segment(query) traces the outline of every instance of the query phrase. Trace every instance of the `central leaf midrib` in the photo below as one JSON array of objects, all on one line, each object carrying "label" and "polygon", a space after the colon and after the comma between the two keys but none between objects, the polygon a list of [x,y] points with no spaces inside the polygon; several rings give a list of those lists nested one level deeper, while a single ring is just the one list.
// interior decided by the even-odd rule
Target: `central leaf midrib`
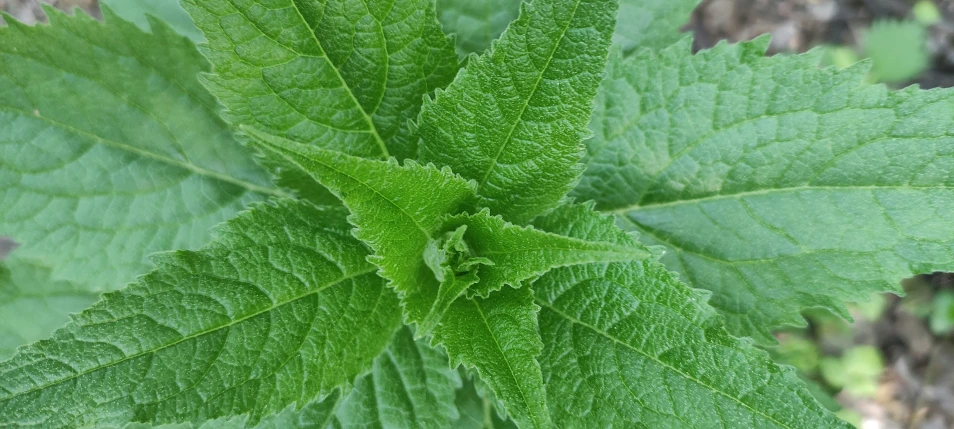
[{"label": "central leaf midrib", "polygon": [[238,324],[258,316],[274,311],[279,308],[318,293],[349,280],[355,279],[361,276],[374,273],[378,268],[374,267],[348,275],[343,276],[315,289],[272,305],[224,324],[212,327],[183,337],[170,343],[161,345],[155,348],[138,352],[109,363],[86,370],[65,378],[4,397],[0,398],[0,402],[6,402],[12,399],[30,394],[34,392],[47,389],[113,366],[172,347],[189,340],[201,337]]},{"label": "central leaf midrib", "polygon": [[505,363],[510,374],[516,385],[518,393],[519,393],[523,402],[527,408],[527,411],[532,419],[535,427],[541,427],[534,408],[528,399],[528,395],[524,391],[523,385],[519,382],[520,378],[518,378],[512,364],[508,358],[489,323],[485,314],[478,301],[473,298],[467,299],[472,303],[479,314],[484,325],[486,327],[490,337],[493,341]]},{"label": "central leaf midrib", "polygon": [[[513,139],[513,135],[517,127],[522,121],[530,102],[535,96],[543,79],[543,77],[549,69],[556,52],[559,48],[568,30],[575,18],[580,4],[583,0],[576,0],[572,13],[556,42],[547,59],[546,63],[540,72],[538,78],[534,84],[529,96],[525,99],[519,115],[512,126],[484,176],[477,186],[478,193],[487,181],[497,165],[500,157]],[[527,26],[529,27],[529,16]]]},{"label": "central leaf midrib", "polygon": [[590,330],[596,334],[635,352],[654,362],[663,367],[668,369],[690,381],[722,396],[740,405],[753,413],[761,416],[783,428],[794,428],[758,410],[727,393],[671,366],[651,355],[625,342],[611,336],[602,330],[598,329],[594,326],[570,316],[557,308],[549,302],[536,297],[533,299],[541,306],[555,313],[571,323],[582,326]]},{"label": "central leaf midrib", "polygon": [[[296,1],[291,1],[292,6],[302,23],[309,29],[309,33],[314,41],[316,46],[329,64],[334,73],[354,104],[361,113],[367,124],[369,130],[374,137],[380,148],[383,158],[389,158],[390,154],[385,143],[380,135],[372,118],[357,99],[352,89],[342,75],[336,64],[333,63],[316,34],[316,29],[312,28],[308,23],[301,11]],[[234,0],[228,1],[234,5]],[[389,70],[386,66],[384,70]]]},{"label": "central leaf midrib", "polygon": [[928,186],[902,185],[848,185],[844,186],[830,185],[822,185],[816,186],[810,185],[804,185],[761,189],[724,194],[719,194],[666,201],[657,203],[637,204],[615,209],[604,209],[598,211],[618,215],[623,215],[629,212],[636,212],[644,209],[648,210],[676,206],[686,204],[696,204],[709,201],[728,199],[738,199],[750,196],[769,195],[778,193],[819,190],[817,191],[869,190],[873,191],[882,190],[954,190],[954,185]]},{"label": "central leaf midrib", "polygon": [[82,130],[48,117],[6,106],[0,106],[0,110],[4,110],[22,116],[44,121],[53,126],[95,141],[103,145],[141,157],[151,159],[175,167],[182,169],[194,174],[230,184],[260,194],[291,199],[292,195],[280,190],[255,184],[217,172],[203,168],[191,163],[181,161],[124,143],[116,141]]}]

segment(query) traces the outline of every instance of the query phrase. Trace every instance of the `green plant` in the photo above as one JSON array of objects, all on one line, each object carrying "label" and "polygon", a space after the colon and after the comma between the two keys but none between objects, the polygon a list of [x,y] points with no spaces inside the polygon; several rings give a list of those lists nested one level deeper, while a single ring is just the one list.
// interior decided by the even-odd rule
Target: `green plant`
[{"label": "green plant", "polygon": [[[421,0],[186,0],[182,2],[206,41],[200,49],[159,19],[129,16],[148,32],[104,9],[105,22],[48,10],[50,25],[25,26],[8,17],[0,35],[0,231],[22,244],[4,264],[0,304],[5,362],[0,363],[0,427],[115,427],[181,423],[207,427],[619,427],[849,427],[814,400],[790,367],[775,364],[745,336],[769,345],[774,327],[804,324],[800,311],[821,306],[847,317],[844,304],[896,286],[907,275],[951,268],[954,228],[945,218],[954,206],[950,125],[954,99],[948,90],[892,92],[863,83],[864,65],[838,71],[817,68],[818,54],[765,57],[766,38],[691,54],[689,41],[672,24],[686,19],[696,1],[539,0],[493,3],[517,18],[503,31],[498,18],[454,19],[470,0]],[[455,43],[448,24],[486,25],[485,31],[466,30]],[[66,318],[105,292],[91,308]]]}]

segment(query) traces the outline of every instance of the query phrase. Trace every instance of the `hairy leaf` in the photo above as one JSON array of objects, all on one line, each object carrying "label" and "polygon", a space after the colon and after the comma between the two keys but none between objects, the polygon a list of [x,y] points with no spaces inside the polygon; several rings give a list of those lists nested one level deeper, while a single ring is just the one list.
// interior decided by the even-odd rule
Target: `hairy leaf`
[{"label": "hairy leaf", "polygon": [[447,225],[451,227],[466,225],[466,230],[463,237],[473,255],[487,259],[491,264],[481,265],[477,271],[480,280],[476,287],[469,291],[468,296],[478,295],[484,297],[506,285],[519,287],[521,282],[534,279],[555,267],[574,265],[593,262],[614,262],[647,259],[651,254],[642,246],[637,244],[629,245],[584,240],[544,232],[533,228],[513,225],[497,216],[493,216],[485,209],[474,215],[458,215],[450,218]]},{"label": "hairy leaf", "polygon": [[191,42],[155,20],[150,34],[104,10],[105,24],[84,16],[70,17],[48,7],[50,25],[29,27],[7,18],[9,26],[0,28],[0,207],[0,235],[9,235],[22,244],[17,255],[53,269],[50,277],[99,291],[115,289],[152,267],[145,256],[156,251],[197,248],[209,240],[207,229],[231,217],[249,203],[280,193],[271,187],[268,177],[217,116],[215,100],[201,86],[195,76],[207,66]]},{"label": "hairy leaf", "polygon": [[50,278],[50,271],[47,267],[15,257],[0,265],[0,362],[12,356],[17,347],[45,338],[68,321],[68,314],[81,311],[95,302],[100,295],[66,281],[55,281]]},{"label": "hairy leaf", "polygon": [[498,38],[512,21],[518,16],[521,0],[437,0],[438,17],[446,33],[456,35],[456,46],[458,54],[463,57],[473,53],[481,53],[491,46],[491,42]]},{"label": "hairy leaf", "polygon": [[535,0],[523,4],[520,16],[499,39],[491,52],[472,59],[451,85],[423,107],[419,123],[422,140],[421,160],[450,167],[459,175],[476,181],[481,205],[515,223],[523,223],[556,204],[571,188],[581,171],[577,164],[582,154],[581,140],[587,133],[585,125],[590,117],[593,99],[602,77],[607,51],[615,20],[616,0]]},{"label": "hairy leaf", "polygon": [[[534,282],[544,349],[540,359],[552,418],[566,427],[583,428],[626,427],[665,428],[850,428],[822,407],[802,385],[791,367],[781,368],[749,343],[732,337],[725,331],[720,318],[705,303],[707,295],[690,289],[656,261],[593,264],[555,269]],[[589,240],[632,241],[614,226],[612,218],[596,215],[588,205],[561,207],[536,223],[544,229]]]},{"label": "hairy leaf", "polygon": [[631,60],[614,59],[591,126],[596,136],[589,142],[588,171],[574,195],[597,201],[601,209],[614,212],[652,244],[661,244],[670,249],[663,261],[694,285],[714,292],[711,303],[725,315],[730,332],[771,343],[770,329],[779,325],[803,323],[798,311],[808,307],[825,307],[845,315],[842,301],[864,300],[871,292],[899,290],[899,281],[911,274],[954,269],[954,227],[943,215],[954,208],[953,133],[947,124],[954,113],[954,94],[949,90],[923,91],[913,88],[890,93],[885,87],[863,84],[864,66],[841,71],[817,69],[817,54],[765,58],[766,37],[753,42],[720,46],[693,56],[687,40],[657,54],[646,51]]},{"label": "hairy leaf", "polygon": [[459,415],[455,402],[455,389],[461,386],[461,380],[456,370],[450,368],[447,357],[443,351],[432,348],[420,340],[415,341],[410,328],[402,328],[395,336],[388,348],[375,361],[371,372],[355,381],[355,387],[339,406],[335,419],[336,426],[344,429],[373,427],[419,429],[432,428],[436,429],[449,428]]},{"label": "hairy leaf", "polygon": [[189,16],[181,6],[178,0],[99,0],[99,6],[109,8],[118,16],[135,23],[141,28],[149,30],[148,14],[157,17],[182,34],[197,42],[205,41],[203,35],[196,27]]},{"label": "hairy leaf", "polygon": [[545,428],[551,425],[546,402],[546,393],[537,357],[542,347],[537,325],[537,307],[533,302],[532,292],[528,286],[517,289],[505,288],[492,294],[487,298],[473,298],[461,297],[451,305],[441,323],[435,331],[435,338],[445,347],[453,365],[463,364],[470,368],[476,369],[482,380],[493,389],[496,396],[503,404],[520,427],[533,428]]},{"label": "hairy leaf", "polygon": [[205,79],[209,87],[228,109],[227,116],[231,122],[252,127],[305,144],[316,145],[365,157],[416,158],[418,140],[411,135],[409,120],[416,117],[424,95],[449,83],[456,73],[458,59],[451,41],[444,35],[436,18],[433,0],[253,0],[238,2],[231,0],[183,0],[184,5],[209,41],[205,53],[214,66],[214,73]]},{"label": "hairy leaf", "polygon": [[152,423],[195,422],[248,412],[251,424],[292,404],[304,404],[347,383],[364,370],[383,349],[400,322],[400,310],[393,294],[374,273],[375,268],[365,261],[366,248],[351,236],[342,209],[320,210],[306,203],[281,200],[277,206],[261,205],[220,227],[217,239],[199,251],[181,251],[153,257],[158,269],[123,291],[110,293],[48,339],[21,349],[12,359],[0,364],[0,426],[57,428],[115,424],[132,420]]},{"label": "hairy leaf", "polygon": [[315,179],[339,196],[352,214],[349,219],[357,228],[354,235],[373,248],[374,256],[370,259],[380,267],[380,273],[399,293],[409,321],[422,322],[433,306],[438,296],[439,282],[425,260],[425,252],[435,235],[440,231],[446,214],[460,212],[473,198],[472,184],[455,175],[448,169],[438,169],[432,165],[423,166],[409,159],[403,168],[393,160],[385,162],[354,157],[342,153],[304,145],[249,129],[248,133],[255,137],[257,146],[261,146],[269,158],[279,157],[314,175]]},{"label": "hairy leaf", "polygon": [[692,11],[702,0],[620,0],[617,25],[613,40],[613,44],[628,54],[642,48],[654,49],[661,49],[669,46],[685,36],[679,31],[682,26],[688,22]]}]

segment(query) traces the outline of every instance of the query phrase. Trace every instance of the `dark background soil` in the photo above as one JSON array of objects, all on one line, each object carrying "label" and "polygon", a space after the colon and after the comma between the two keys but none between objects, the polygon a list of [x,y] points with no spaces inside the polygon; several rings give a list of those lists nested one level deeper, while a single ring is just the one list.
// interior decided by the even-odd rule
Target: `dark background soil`
[{"label": "dark background soil", "polygon": [[[849,326],[841,322],[820,322],[811,318],[809,328],[784,332],[777,335],[783,344],[792,337],[807,338],[816,345],[822,356],[836,357],[856,346],[873,346],[880,352],[884,368],[877,380],[877,393],[860,397],[838,391],[820,380],[819,384],[829,392],[862,429],[954,429],[954,338],[950,335],[933,335],[918,307],[931,305],[931,299],[941,290],[954,290],[954,274],[934,274],[907,280],[904,284],[910,295],[903,299],[888,294],[882,310],[873,315],[855,314],[855,323]],[[704,0],[684,29],[695,33],[696,49],[710,47],[721,40],[740,41],[770,32],[773,36],[770,54],[785,52],[803,52],[824,43],[859,48],[864,34],[875,19],[910,19],[913,0]],[[922,88],[954,87],[954,0],[937,0],[936,4],[943,15],[943,21],[929,27],[927,46],[931,55],[931,65],[927,71],[906,84],[919,84]],[[0,0],[0,8],[21,21],[31,23],[43,18],[38,0]],[[63,9],[80,7],[99,17],[97,0],[46,0]],[[4,255],[8,243],[0,242],[0,260]],[[842,324],[842,328],[830,329],[829,323]]]}]

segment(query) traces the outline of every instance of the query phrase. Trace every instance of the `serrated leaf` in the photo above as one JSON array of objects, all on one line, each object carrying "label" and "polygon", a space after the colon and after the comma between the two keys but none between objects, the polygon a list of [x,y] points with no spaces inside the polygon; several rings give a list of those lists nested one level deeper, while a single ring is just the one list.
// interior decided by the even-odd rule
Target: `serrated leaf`
[{"label": "serrated leaf", "polygon": [[480,54],[491,46],[491,42],[498,38],[510,23],[518,16],[521,0],[437,0],[438,17],[445,32],[456,36],[455,42],[458,54],[463,57],[473,53]]},{"label": "serrated leaf", "polygon": [[[544,347],[540,360],[553,420],[572,428],[634,427],[661,428],[851,428],[822,407],[804,387],[791,367],[778,367],[765,352],[754,348],[750,342],[733,338],[725,331],[720,318],[706,304],[707,295],[690,289],[656,261],[581,265],[553,270],[534,282],[535,302],[540,306],[539,321]],[[588,239],[629,239],[615,228],[610,217],[598,217],[588,206],[562,206],[537,223],[557,233]]]},{"label": "serrated leaf", "polygon": [[0,264],[0,362],[12,356],[17,347],[45,338],[68,321],[68,314],[81,311],[95,302],[99,298],[99,293],[89,291],[69,282],[51,280],[49,268],[15,257]]},{"label": "serrated leaf", "polygon": [[433,0],[370,0],[362,2],[343,0],[257,0],[238,2],[227,0],[183,0],[184,5],[209,41],[205,53],[214,66],[214,73],[205,79],[209,87],[228,109],[227,116],[231,122],[252,127],[302,143],[341,151],[357,156],[415,158],[417,139],[412,137],[408,121],[416,117],[424,95],[449,83],[457,71],[458,59],[452,43],[443,33],[436,19]]},{"label": "serrated leaf", "polygon": [[217,114],[215,100],[202,88],[195,76],[208,66],[191,42],[157,21],[148,34],[104,9],[105,24],[83,15],[72,17],[47,7],[50,24],[29,27],[8,18],[8,26],[0,28],[0,207],[0,235],[10,235],[22,244],[17,255],[51,268],[53,280],[67,280],[90,290],[113,290],[152,267],[145,256],[156,251],[197,248],[209,240],[207,229],[231,217],[249,203],[282,193],[273,189],[266,174],[237,142]]},{"label": "serrated leaf", "polygon": [[303,404],[347,383],[364,370],[383,349],[401,321],[397,300],[365,260],[366,248],[351,236],[342,209],[319,209],[307,203],[282,200],[275,206],[261,205],[220,227],[217,239],[199,251],[182,251],[155,256],[158,269],[122,291],[109,294],[48,339],[21,349],[12,359],[0,364],[0,426],[53,428],[114,425],[132,420],[151,423],[200,422],[218,417],[249,413],[251,424],[292,404]]},{"label": "serrated leaf", "polygon": [[620,0],[617,26],[613,38],[613,44],[621,49],[624,53],[628,54],[640,49],[661,49],[669,46],[687,35],[680,32],[680,28],[689,21],[692,12],[702,0]]},{"label": "serrated leaf", "polygon": [[581,140],[587,133],[585,126],[592,110],[592,102],[601,79],[615,20],[616,0],[536,0],[523,4],[520,16],[497,41],[492,51],[472,59],[447,90],[437,93],[435,100],[425,103],[419,121],[422,160],[451,168],[463,177],[477,181],[480,205],[520,225],[556,204],[570,189],[580,174],[579,162],[582,152]]},{"label": "serrated leaf", "polygon": [[357,228],[354,235],[369,245],[375,253],[371,260],[380,267],[380,272],[398,292],[409,321],[422,322],[432,307],[438,294],[439,282],[425,261],[424,256],[433,236],[440,232],[446,214],[459,212],[473,200],[473,185],[446,169],[438,169],[432,165],[423,166],[409,159],[402,167],[393,159],[387,162],[359,158],[342,153],[305,145],[265,134],[257,130],[246,129],[269,158],[281,158],[314,176],[316,180],[336,194],[352,213],[349,219]]},{"label": "serrated leaf", "polygon": [[476,369],[482,380],[493,389],[497,399],[503,403],[513,419],[520,427],[533,428],[546,428],[551,426],[550,416],[547,410],[546,393],[537,358],[542,348],[537,325],[537,310],[529,286],[517,289],[505,288],[485,298],[460,298],[451,305],[435,332],[435,337],[445,348],[453,366],[462,363],[470,368]]},{"label": "serrated leaf", "polygon": [[181,6],[178,0],[99,0],[99,4],[110,8],[115,14],[124,19],[133,22],[146,31],[150,28],[148,16],[153,16],[162,20],[181,34],[198,43],[204,41],[204,37],[194,24],[189,16]]},{"label": "serrated leaf", "polygon": [[861,301],[874,292],[899,290],[899,281],[913,274],[954,269],[954,226],[945,219],[954,207],[952,132],[947,124],[954,113],[952,90],[923,91],[913,88],[890,93],[885,87],[862,83],[866,70],[862,65],[842,71],[817,68],[818,52],[796,56],[764,57],[767,38],[735,45],[721,45],[693,56],[686,40],[656,54],[646,51],[631,60],[613,59],[591,127],[596,137],[589,141],[588,170],[574,194],[582,199],[595,199],[602,210],[615,212],[650,244],[662,244],[670,250],[662,260],[695,286],[713,291],[712,303],[725,317],[730,333],[774,343],[769,330],[784,324],[804,324],[799,312],[807,307],[825,307],[845,316],[843,301]]},{"label": "serrated leaf", "polygon": [[599,241],[590,241],[549,233],[529,227],[523,227],[511,224],[498,216],[493,216],[485,209],[473,215],[463,214],[449,217],[444,230],[466,225],[463,237],[473,256],[486,258],[491,264],[481,265],[477,271],[480,280],[476,287],[468,290],[468,296],[478,295],[485,297],[506,285],[517,287],[524,281],[534,279],[553,268],[595,262],[614,262],[646,259],[651,255],[643,246],[635,243],[624,245]]},{"label": "serrated leaf", "polygon": [[444,352],[429,346],[421,340],[415,341],[411,330],[406,327],[398,331],[388,348],[375,361],[371,372],[355,381],[355,387],[338,408],[334,422],[343,429],[374,427],[420,429],[433,428],[437,429],[453,427],[452,423],[459,417],[455,401],[455,389],[461,386],[461,381],[456,370],[450,368],[447,357]]}]

